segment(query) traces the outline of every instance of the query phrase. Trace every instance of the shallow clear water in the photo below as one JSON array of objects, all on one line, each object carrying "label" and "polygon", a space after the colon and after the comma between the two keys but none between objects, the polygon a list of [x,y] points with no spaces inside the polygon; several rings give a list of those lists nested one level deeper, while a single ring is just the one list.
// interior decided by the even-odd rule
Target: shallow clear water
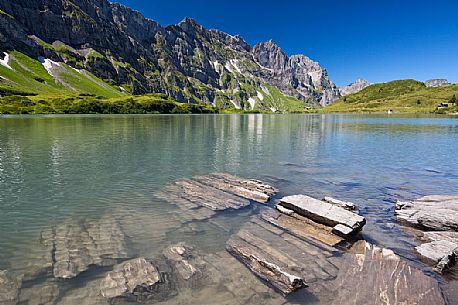
[{"label": "shallow clear water", "polygon": [[317,197],[328,195],[357,203],[369,221],[364,230],[365,238],[379,245],[395,249],[399,253],[415,260],[413,255],[409,256],[414,240],[397,225],[393,215],[394,202],[398,199],[415,198],[422,195],[458,193],[458,119],[449,117],[402,117],[367,115],[198,115],[156,116],[80,116],[0,117],[0,268],[19,273],[36,254],[35,247],[42,230],[73,218],[99,218],[103,215],[113,215],[119,219],[130,240],[129,247],[132,256],[154,255],[173,242],[187,241],[207,253],[223,251],[226,239],[260,207],[255,205],[239,212],[224,212],[218,218],[219,225],[203,222],[184,225],[168,215],[174,211],[174,206],[155,198],[153,194],[166,184],[180,178],[215,172],[227,172],[241,176],[262,179],[280,188],[279,196],[301,193]]}]

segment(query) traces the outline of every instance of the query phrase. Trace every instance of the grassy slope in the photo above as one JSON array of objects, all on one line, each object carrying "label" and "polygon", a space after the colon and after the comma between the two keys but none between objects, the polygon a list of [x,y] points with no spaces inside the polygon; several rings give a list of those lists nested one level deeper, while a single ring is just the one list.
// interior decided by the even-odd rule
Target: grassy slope
[{"label": "grassy slope", "polygon": [[0,114],[52,114],[83,113],[122,114],[169,113],[214,113],[219,110],[210,106],[179,103],[163,94],[152,94],[141,96],[131,96],[112,86],[86,71],[78,71],[63,63],[53,71],[54,77],[50,75],[40,62],[18,52],[12,52],[8,63],[13,69],[0,65],[0,97],[0,110]]},{"label": "grassy slope", "polygon": [[58,72],[58,82],[50,75],[39,61],[18,52],[11,52],[10,57],[9,64],[12,70],[0,64],[0,92],[14,94],[28,95],[39,94],[44,96],[69,95],[73,95],[82,93],[98,95],[111,98],[126,95],[118,89],[108,84],[88,72],[79,72],[63,63],[60,63],[61,67]]},{"label": "grassy slope", "polygon": [[263,90],[262,93],[264,95],[264,99],[262,102],[264,105],[270,108],[274,108],[281,112],[287,112],[304,111],[307,105],[302,101],[294,97],[288,96],[282,93],[280,90],[273,86],[265,85],[270,94],[266,95]]},{"label": "grassy slope", "polygon": [[439,103],[445,103],[449,101],[453,95],[458,96],[458,85],[433,88],[426,87],[423,83],[412,80],[402,80],[385,83],[372,85],[359,92],[340,99],[333,104],[323,109],[322,112],[386,112],[391,109],[395,112],[404,113],[428,113],[435,112]]}]

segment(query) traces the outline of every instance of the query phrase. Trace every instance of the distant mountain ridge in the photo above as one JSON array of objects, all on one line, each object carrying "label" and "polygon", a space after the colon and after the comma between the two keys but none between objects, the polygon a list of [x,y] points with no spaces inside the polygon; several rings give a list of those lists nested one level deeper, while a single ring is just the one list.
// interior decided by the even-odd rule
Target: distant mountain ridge
[{"label": "distant mountain ridge", "polygon": [[330,79],[326,70],[303,54],[289,57],[272,41],[261,43],[252,47],[239,36],[233,36],[217,30],[207,30],[192,19],[186,18],[178,24],[165,27],[122,5],[102,0],[0,0],[0,52],[8,54],[13,51],[21,52],[35,59],[41,57],[49,62],[62,62],[80,71],[87,71],[123,92],[138,94],[151,92],[164,93],[182,102],[205,103],[221,107],[232,107],[244,109],[257,109],[286,110],[329,105],[342,96],[342,92]]}]

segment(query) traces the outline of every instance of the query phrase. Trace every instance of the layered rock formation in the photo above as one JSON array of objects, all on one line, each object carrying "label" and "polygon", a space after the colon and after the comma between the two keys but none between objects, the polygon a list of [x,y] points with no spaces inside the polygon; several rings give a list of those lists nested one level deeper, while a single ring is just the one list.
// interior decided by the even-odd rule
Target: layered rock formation
[{"label": "layered rock formation", "polygon": [[328,105],[341,96],[340,91],[329,78],[327,72],[316,62],[303,55],[288,56],[272,41],[261,43],[252,48],[239,36],[232,36],[216,30],[207,30],[188,17],[178,24],[165,27],[124,6],[103,0],[20,0],[14,1],[0,0],[0,9],[7,14],[0,14],[0,52],[16,50],[35,58],[42,57],[65,62],[75,68],[88,70],[100,78],[134,93],[158,92],[165,93],[183,102],[196,102],[213,104],[223,107],[232,107],[250,109],[270,109],[280,102],[278,95],[273,94],[269,86],[276,88],[285,96],[293,96],[308,105],[319,104]]},{"label": "layered rock formation", "polygon": [[437,272],[442,273],[453,267],[458,259],[458,196],[426,196],[410,202],[398,202],[396,206],[396,215],[402,223],[420,230],[417,234],[423,243],[415,248],[416,252],[425,260],[434,265]]}]

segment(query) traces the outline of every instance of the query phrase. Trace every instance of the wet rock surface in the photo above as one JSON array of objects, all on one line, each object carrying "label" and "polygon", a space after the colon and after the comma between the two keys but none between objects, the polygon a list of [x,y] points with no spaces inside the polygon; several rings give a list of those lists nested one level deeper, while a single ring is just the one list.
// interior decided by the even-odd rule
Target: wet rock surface
[{"label": "wet rock surface", "polygon": [[350,229],[352,233],[356,233],[360,231],[367,221],[364,218],[341,207],[331,203],[319,200],[303,195],[296,195],[292,196],[289,196],[282,198],[279,204],[280,205],[300,215],[308,218],[313,221],[327,226],[334,227],[338,225],[344,226]]},{"label": "wet rock surface", "polygon": [[164,187],[161,191],[155,194],[156,197],[167,201],[178,206],[184,215],[182,218],[187,218],[190,220],[202,220],[212,218],[218,211],[229,210],[238,210],[250,205],[250,200],[256,201],[262,203],[266,203],[279,191],[273,187],[261,181],[253,179],[246,179],[223,173],[214,173],[204,176],[196,176],[189,179],[185,179],[179,180],[172,184]]},{"label": "wet rock surface", "polygon": [[458,196],[427,196],[410,202],[398,202],[396,206],[396,211],[395,213],[399,221],[411,226],[424,230],[443,231],[458,231]]},{"label": "wet rock surface", "polygon": [[334,246],[342,242],[343,238],[333,233],[332,228],[315,222],[307,218],[293,212],[289,213],[278,212],[273,210],[266,210],[261,213],[261,219],[282,229],[288,231],[305,238],[313,238],[330,246]]},{"label": "wet rock surface", "polygon": [[127,254],[127,248],[125,242],[125,237],[118,223],[114,218],[108,217],[104,217],[99,220],[73,220],[54,227],[42,233],[42,243],[47,246],[52,254],[52,263],[53,275],[57,278],[61,278],[66,279],[73,278],[93,265],[115,264],[116,259],[126,258]]},{"label": "wet rock surface", "polygon": [[359,241],[347,250],[331,247],[314,239],[290,233],[259,218],[255,217],[228,241],[227,246],[228,251],[246,265],[254,274],[285,294],[294,291],[292,281],[285,280],[274,266],[291,276],[291,280],[301,279],[310,286],[305,288],[310,297],[323,304],[367,304],[369,299],[371,304],[445,304],[438,282],[433,278],[426,275],[422,271],[411,266],[392,251],[374,246],[364,241]]},{"label": "wet rock surface", "polygon": [[[226,245],[227,250],[242,262],[255,274],[270,284],[284,294],[288,294],[320,280],[328,280],[332,278],[336,275],[337,270],[332,262],[333,251],[337,250],[311,239],[307,242],[256,217],[251,221],[242,227],[240,231],[232,236]],[[314,256],[313,262],[309,259]]]},{"label": "wet rock surface", "polygon": [[423,259],[434,266],[434,270],[440,273],[445,273],[456,264],[458,257],[458,196],[428,196],[409,202],[397,202],[395,214],[401,223],[421,231],[414,233],[420,237],[421,244],[415,248],[416,253]]},{"label": "wet rock surface", "polygon": [[360,241],[354,245],[338,264],[339,268],[339,274],[327,288],[335,292],[335,298],[327,304],[369,304],[407,304],[411,305],[416,304],[446,304],[438,283],[434,278],[426,275],[422,271],[411,266],[392,251],[372,245],[364,241]]}]

